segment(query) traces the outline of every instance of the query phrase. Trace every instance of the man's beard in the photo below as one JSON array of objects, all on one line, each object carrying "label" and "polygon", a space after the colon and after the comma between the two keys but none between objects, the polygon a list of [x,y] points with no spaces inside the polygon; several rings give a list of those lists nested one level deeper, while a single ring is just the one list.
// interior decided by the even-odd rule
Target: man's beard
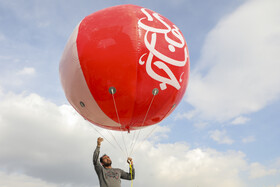
[{"label": "man's beard", "polygon": [[108,163],[103,163],[103,166],[106,167],[107,167],[111,166],[112,162],[106,162]]}]

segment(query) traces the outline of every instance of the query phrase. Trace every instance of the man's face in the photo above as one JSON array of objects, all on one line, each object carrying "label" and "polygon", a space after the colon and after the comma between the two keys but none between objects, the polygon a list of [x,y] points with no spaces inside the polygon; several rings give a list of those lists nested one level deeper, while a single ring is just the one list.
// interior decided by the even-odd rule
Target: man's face
[{"label": "man's face", "polygon": [[102,165],[106,167],[111,166],[112,162],[109,156],[105,155],[102,157]]}]

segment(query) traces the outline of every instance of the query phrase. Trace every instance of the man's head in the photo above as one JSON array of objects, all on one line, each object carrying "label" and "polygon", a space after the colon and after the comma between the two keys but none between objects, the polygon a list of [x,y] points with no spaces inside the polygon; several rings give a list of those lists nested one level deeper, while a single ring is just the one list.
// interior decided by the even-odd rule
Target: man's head
[{"label": "man's head", "polygon": [[112,162],[109,156],[105,154],[101,157],[100,158],[100,163],[101,163],[103,167],[110,167],[112,163]]}]

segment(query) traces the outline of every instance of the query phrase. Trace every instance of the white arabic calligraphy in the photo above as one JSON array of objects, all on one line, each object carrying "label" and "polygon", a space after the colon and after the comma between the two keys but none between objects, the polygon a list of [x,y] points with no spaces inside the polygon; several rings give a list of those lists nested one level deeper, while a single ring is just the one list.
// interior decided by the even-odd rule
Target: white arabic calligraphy
[{"label": "white arabic calligraphy", "polygon": [[[144,42],[149,52],[146,62],[146,72],[147,72],[149,76],[158,81],[161,82],[160,85],[161,90],[165,90],[167,88],[166,83],[174,87],[175,87],[178,91],[181,87],[177,79],[173,73],[170,69],[165,63],[167,63],[174,66],[181,67],[185,66],[188,57],[187,52],[187,48],[185,45],[185,41],[182,35],[179,30],[174,24],[172,29],[157,13],[149,14],[143,7],[141,10],[147,17],[142,18],[138,21],[138,25],[146,31],[144,38]],[[178,61],[166,56],[155,49],[157,38],[157,34],[164,34],[164,38],[169,43],[168,48],[171,52],[175,52],[175,47],[180,48],[184,48],[184,61]],[[154,56],[160,59],[162,61],[157,61],[153,62],[158,68],[164,70],[170,78],[167,78],[159,75],[152,70],[152,61]],[[141,21],[146,19],[151,22],[152,22],[155,18],[160,22],[167,28],[161,29],[146,25]],[[177,42],[168,37],[168,33],[171,33],[177,38],[178,38],[180,42]],[[144,66],[145,62],[141,59],[148,54],[146,53],[141,56],[138,63]],[[152,31],[151,38],[151,42],[148,41],[148,33]],[[180,76],[180,82],[182,82],[181,78],[184,72]]]}]

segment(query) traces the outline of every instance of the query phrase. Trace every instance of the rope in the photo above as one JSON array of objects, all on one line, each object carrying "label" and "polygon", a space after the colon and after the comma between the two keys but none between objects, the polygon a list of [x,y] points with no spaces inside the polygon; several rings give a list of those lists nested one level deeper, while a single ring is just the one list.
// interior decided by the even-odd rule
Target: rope
[{"label": "rope", "polygon": [[132,166],[133,165],[129,164],[131,176],[131,187],[133,187],[133,177],[132,170]]},{"label": "rope", "polygon": [[123,132],[121,132],[122,136],[123,143],[125,147],[126,153],[127,158],[128,156],[128,152],[127,147],[125,142],[125,138],[124,137]]},{"label": "rope", "polygon": [[131,151],[133,148],[134,144],[136,140],[135,138],[136,132],[135,130],[133,133],[133,136],[130,147],[130,152],[129,156],[131,156]]},{"label": "rope", "polygon": [[[88,123],[90,126],[91,127],[99,134],[108,142],[109,142],[109,144],[113,147],[118,150],[116,146],[107,139],[106,136],[105,136],[99,131],[93,126],[95,125],[89,124],[89,121],[85,118],[84,118]],[[126,158],[126,155],[122,148],[117,141],[115,137],[112,133],[112,132],[107,129],[107,133],[111,135],[111,136],[114,140],[119,148],[119,149]],[[88,112],[86,113],[90,113],[86,106],[85,105],[81,106]],[[115,105],[115,102],[114,103]],[[117,115],[118,117],[118,114]],[[118,118],[119,120],[119,117]]]},{"label": "rope", "polygon": [[[143,143],[144,142],[149,138],[156,128],[158,128],[158,125],[155,125],[153,128],[143,140],[139,145],[138,143],[135,149],[141,146]],[[132,154],[131,152],[131,154],[130,157]]]},{"label": "rope", "polygon": [[115,109],[118,121],[121,126],[120,119],[118,113],[118,112],[115,100],[114,95],[115,94],[111,94],[112,96]]},{"label": "rope", "polygon": [[[114,106],[116,113],[119,125],[121,125],[120,118],[119,117],[117,108],[114,96],[114,93],[111,93],[114,105]],[[127,157],[128,157],[128,153],[126,145],[124,138],[123,133],[120,134],[122,134],[122,138],[125,149],[126,153],[125,151]]]},{"label": "rope", "polygon": [[114,147],[116,149],[118,149],[114,146],[115,145],[111,143],[103,134],[99,131],[91,124],[89,124],[89,121],[85,120],[87,121],[91,128],[92,127],[97,133],[101,134],[99,135],[101,136],[106,140],[108,141],[110,145]]},{"label": "rope", "polygon": [[144,139],[143,142],[149,138],[154,131],[159,125],[155,125],[154,127]]},{"label": "rope", "polygon": [[131,155],[132,154],[137,141],[142,130],[141,126],[142,127],[143,126],[145,122],[149,111],[154,100],[155,95],[153,95],[152,99],[149,106],[144,118],[144,119],[140,127],[141,129],[138,131],[138,133],[136,137],[136,139],[133,143],[133,145],[131,151],[129,155]]},{"label": "rope", "polygon": [[118,146],[119,148],[126,157],[126,155],[124,151],[118,142],[113,134],[110,130],[107,130],[107,131],[111,136],[114,140]]}]

